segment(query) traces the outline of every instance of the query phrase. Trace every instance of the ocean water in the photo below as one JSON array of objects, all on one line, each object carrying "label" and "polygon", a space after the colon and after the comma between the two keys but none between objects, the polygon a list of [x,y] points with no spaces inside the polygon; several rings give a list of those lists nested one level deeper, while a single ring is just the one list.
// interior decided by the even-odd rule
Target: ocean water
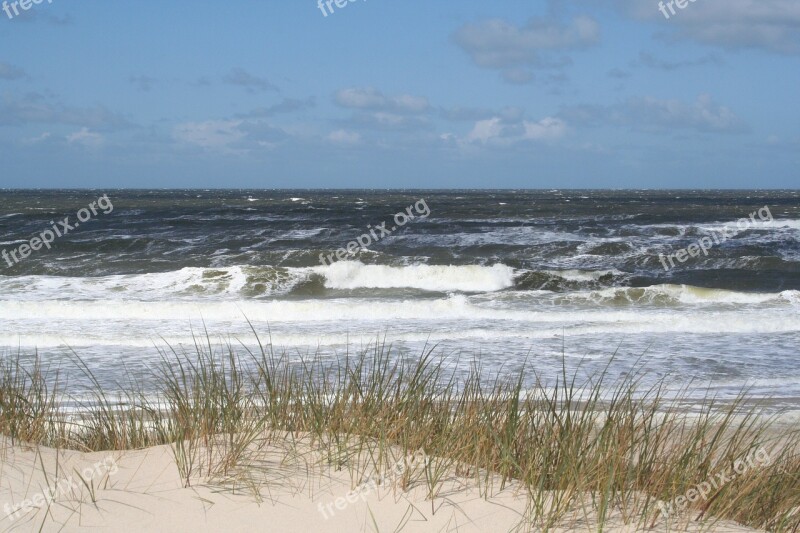
[{"label": "ocean water", "polygon": [[[650,381],[666,377],[677,386],[693,383],[700,393],[729,398],[748,386],[750,398],[772,398],[775,405],[800,407],[800,191],[320,191],[239,190],[105,191],[0,191],[0,250],[13,251],[65,217],[76,222],[76,212],[105,194],[114,209],[97,215],[19,262],[0,260],[0,355],[37,354],[49,364],[68,371],[71,351],[80,355],[105,386],[113,389],[126,374],[146,380],[159,360],[159,347],[192,352],[196,336],[253,348],[256,344],[248,319],[264,343],[293,357],[340,358],[378,342],[390,344],[397,357],[417,357],[426,346],[456,370],[478,359],[484,370],[514,372],[526,365],[528,379],[555,380],[563,366],[589,380],[608,367],[612,380],[643,367]],[[707,247],[681,262],[673,255],[673,269],[666,257],[700,241]],[[334,253],[360,238],[373,242],[346,255]]]}]

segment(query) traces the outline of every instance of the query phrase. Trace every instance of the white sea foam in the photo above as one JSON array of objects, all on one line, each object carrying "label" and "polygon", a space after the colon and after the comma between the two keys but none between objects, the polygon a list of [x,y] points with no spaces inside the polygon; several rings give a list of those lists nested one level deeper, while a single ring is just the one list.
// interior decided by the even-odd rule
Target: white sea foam
[{"label": "white sea foam", "polygon": [[712,289],[683,285],[673,285],[668,284],[639,288],[612,288],[571,294],[566,297],[575,300],[585,299],[602,303],[626,301],[637,304],[648,303],[661,304],[668,303],[701,305],[732,304],[748,305],[770,303],[797,303],[797,296],[800,291],[785,291],[781,293],[748,293],[717,289]]},{"label": "white sea foam", "polygon": [[317,271],[325,276],[327,287],[335,289],[379,288],[411,288],[429,291],[450,292],[486,292],[503,290],[512,287],[514,283],[514,269],[500,264],[489,267],[471,265],[467,266],[440,266],[418,265],[399,267],[376,265],[365,265],[360,262],[338,262],[328,267],[323,267]]},{"label": "white sea foam", "polygon": [[291,291],[297,284],[309,279],[313,273],[324,277],[326,287],[341,290],[379,288],[405,288],[441,292],[478,292],[497,291],[513,287],[515,269],[499,264],[492,267],[478,266],[439,266],[415,265],[396,267],[363,264],[359,262],[346,261],[327,266],[296,268],[281,268],[240,266],[220,268],[186,268],[171,272],[95,277],[66,277],[40,276],[0,277],[0,298],[19,300],[72,299],[91,300],[127,297],[143,300],[186,299],[209,297],[232,299],[243,296],[252,296],[252,290],[263,296],[281,296]]},{"label": "white sea foam", "polygon": [[[277,348],[300,347],[314,349],[321,346],[365,346],[385,338],[393,345],[414,344],[441,345],[449,342],[460,347],[482,345],[487,351],[483,359],[491,361],[497,347],[507,348],[513,344],[529,348],[537,341],[594,339],[600,346],[598,353],[580,351],[569,355],[577,358],[602,359],[611,356],[608,345],[616,345],[625,340],[627,345],[656,343],[666,345],[677,339],[692,339],[698,348],[720,342],[720,335],[747,335],[753,338],[766,338],[778,334],[800,334],[800,321],[789,317],[775,316],[768,322],[760,323],[732,314],[718,316],[693,314],[677,318],[673,315],[645,315],[634,313],[615,313],[604,323],[599,315],[586,314],[582,318],[588,321],[577,323],[577,314],[563,315],[545,322],[539,313],[530,316],[530,321],[504,322],[515,327],[504,327],[500,321],[493,323],[445,318],[435,321],[419,318],[379,322],[362,319],[352,331],[342,331],[335,325],[317,318],[304,322],[298,320],[285,322],[256,320],[248,316],[249,323],[242,318],[221,321],[198,316],[169,320],[112,320],[102,325],[65,318],[60,324],[64,334],[45,334],[35,327],[17,332],[0,334],[0,347],[14,349],[18,347],[39,348],[72,347],[133,347],[149,351],[156,346],[193,346],[196,340],[186,333],[192,330],[203,340],[206,326],[214,344],[220,341],[256,346],[249,324],[255,327],[263,344],[271,344]],[[655,355],[657,348],[649,353],[654,358],[671,359],[684,354],[666,353]],[[726,352],[732,362],[737,362],[737,356]],[[120,335],[120,328],[133,333]],[[91,334],[82,333],[91,329]]]},{"label": "white sea foam", "polygon": [[795,230],[800,230],[800,219],[775,219],[772,226],[776,228],[783,228]]},{"label": "white sea foam", "polygon": [[125,324],[143,323],[145,328],[171,321],[173,327],[184,331],[190,321],[203,321],[229,325],[246,324],[245,319],[266,324],[304,324],[317,323],[336,324],[340,330],[342,321],[349,321],[358,331],[371,330],[380,327],[431,331],[439,327],[449,328],[460,323],[462,330],[492,321],[492,329],[523,328],[558,333],[560,328],[567,327],[574,333],[585,334],[621,332],[634,333],[673,331],[691,333],[765,333],[800,332],[800,314],[780,308],[768,308],[759,311],[757,320],[737,306],[730,310],[696,308],[679,312],[661,308],[594,308],[553,307],[546,305],[505,308],[474,303],[465,294],[431,300],[408,299],[382,300],[363,299],[242,301],[147,302],[141,301],[42,301],[34,302],[0,301],[0,318],[4,323],[5,332],[16,334],[41,330],[43,326],[61,328],[78,323],[103,325],[117,320],[116,327],[126,330]]},{"label": "white sea foam", "polygon": [[208,297],[231,299],[240,298],[246,290],[257,287],[261,295],[283,295],[313,272],[311,268],[297,269],[278,269],[236,266],[223,268],[199,268],[189,267],[171,272],[91,277],[26,276],[14,277],[0,276],[0,298],[14,300],[40,300],[57,299],[94,300],[129,298],[139,300],[153,300],[172,299],[181,300]]},{"label": "white sea foam", "polygon": [[567,270],[550,270],[544,271],[545,273],[560,277],[567,280],[584,282],[589,281],[598,281],[601,277],[609,275],[616,276],[622,276],[626,274],[616,269],[609,269],[597,271],[590,271],[574,269],[569,269]]},{"label": "white sea foam", "polygon": [[[254,296],[264,298],[284,296],[299,284],[310,280],[313,275],[320,275],[326,287],[333,290],[376,289],[411,289],[435,292],[464,293],[493,293],[514,287],[514,280],[519,271],[501,264],[490,266],[443,266],[415,265],[401,266],[365,265],[359,262],[346,261],[327,266],[299,268],[249,267],[203,268],[186,268],[171,272],[98,277],[0,276],[0,300],[20,301],[74,300],[107,301],[122,300],[145,301],[240,301],[245,304]],[[612,287],[600,290],[560,293],[552,293],[551,304],[645,304],[660,306],[673,304],[696,305],[730,304],[749,305],[768,304],[797,306],[800,302],[800,291],[788,290],[781,293],[752,293],[702,288],[685,285],[657,285],[644,288]],[[612,270],[592,272],[575,270],[549,272],[567,279],[578,281],[596,280],[607,274],[618,275],[622,273]],[[546,294],[531,302],[540,303],[547,299]],[[501,301],[506,293],[489,296]]]}]

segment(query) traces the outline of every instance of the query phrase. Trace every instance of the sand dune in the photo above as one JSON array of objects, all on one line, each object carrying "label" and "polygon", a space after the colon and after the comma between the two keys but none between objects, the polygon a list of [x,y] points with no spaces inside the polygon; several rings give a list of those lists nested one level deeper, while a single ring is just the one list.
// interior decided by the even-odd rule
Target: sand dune
[{"label": "sand dune", "polygon": [[[513,483],[500,490],[498,481],[489,498],[484,498],[474,482],[451,474],[432,504],[421,476],[422,458],[396,461],[397,470],[355,472],[322,466],[319,455],[303,445],[275,443],[263,448],[249,470],[251,475],[228,479],[193,478],[189,487],[184,486],[170,446],[163,446],[138,451],[88,453],[16,446],[4,442],[0,464],[0,527],[4,531],[165,531],[317,531],[321,532],[362,531],[492,531],[532,531],[526,519],[526,495]],[[564,531],[590,531],[592,518],[579,513],[557,530]],[[668,525],[659,520],[653,531],[701,530],[699,525],[678,521]],[[625,526],[618,511],[606,530],[637,531],[634,524]],[[711,531],[754,531],[729,522],[715,524]],[[406,493],[400,488],[401,470],[414,480]]]}]

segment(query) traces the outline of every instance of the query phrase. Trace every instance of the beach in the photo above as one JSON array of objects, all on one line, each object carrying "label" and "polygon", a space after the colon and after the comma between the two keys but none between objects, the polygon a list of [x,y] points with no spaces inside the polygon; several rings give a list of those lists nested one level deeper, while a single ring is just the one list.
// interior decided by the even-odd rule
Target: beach
[{"label": "beach", "polygon": [[544,0],[496,2],[477,0],[322,0],[263,2],[0,0],[0,532],[355,532],[598,533],[633,532],[800,533],[800,106],[800,3],[796,0]]},{"label": "beach", "polygon": [[263,519],[277,530],[519,531],[523,530],[720,531],[778,530],[796,525],[799,389],[795,350],[800,337],[798,257],[800,197],[793,192],[425,191],[194,191],[0,192],[9,212],[0,217],[0,232],[22,227],[36,238],[1,242],[13,261],[0,278],[0,342],[4,354],[0,385],[0,431],[5,437],[0,494],[8,530],[106,530],[169,531],[190,525],[198,531],[248,530]]},{"label": "beach", "polygon": [[[349,474],[328,469],[310,469],[301,455],[292,462],[285,461],[283,451],[277,445],[270,455],[271,487],[257,501],[245,489],[235,490],[202,485],[184,489],[175,467],[172,453],[163,447],[131,452],[83,454],[42,448],[28,449],[6,445],[3,449],[3,484],[0,488],[0,501],[40,493],[59,479],[56,466],[68,475],[71,469],[93,468],[96,463],[113,459],[115,471],[95,479],[97,488],[92,492],[82,485],[12,521],[6,514],[0,519],[0,528],[12,531],[72,531],[89,529],[104,532],[132,530],[154,532],[185,530],[202,531],[251,531],[255,528],[266,528],[271,531],[379,531],[400,529],[404,531],[518,531],[526,516],[526,502],[518,487],[512,485],[486,499],[467,480],[455,478],[449,482],[434,510],[420,487],[405,493],[395,486],[382,487],[346,500],[353,484]],[[652,531],[709,531],[730,533],[756,531],[727,521],[702,530],[700,525],[674,520],[669,527],[662,521]],[[579,515],[565,527],[551,529],[557,531],[591,530],[591,516]],[[609,531],[637,531],[635,526],[625,525],[617,513],[606,526]],[[323,510],[330,503],[334,512]]]}]

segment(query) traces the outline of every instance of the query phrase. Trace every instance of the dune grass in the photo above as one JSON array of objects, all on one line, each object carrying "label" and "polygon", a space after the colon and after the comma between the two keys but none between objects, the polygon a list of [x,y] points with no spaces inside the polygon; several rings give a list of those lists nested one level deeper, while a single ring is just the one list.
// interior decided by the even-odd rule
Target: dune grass
[{"label": "dune grass", "polygon": [[742,398],[722,404],[709,397],[691,413],[682,408],[690,391],[667,395],[664,382],[643,389],[641,369],[616,382],[601,374],[585,385],[565,373],[550,384],[537,379],[530,363],[517,376],[487,375],[476,362],[461,374],[447,368],[432,348],[412,359],[396,356],[388,346],[379,343],[343,359],[301,358],[274,352],[271,344],[254,352],[242,345],[213,344],[208,336],[187,352],[170,348],[161,353],[161,366],[153,371],[157,394],[145,393],[141,383],[128,383],[121,394],[108,396],[77,354],[71,358],[92,384],[78,400],[65,394],[58,370],[44,368],[38,358],[26,365],[20,355],[5,358],[0,366],[0,433],[17,443],[90,451],[138,449],[158,445],[171,445],[182,482],[233,484],[260,496],[258,452],[268,443],[304,438],[331,468],[350,470],[354,485],[365,480],[364,456],[376,471],[396,461],[398,449],[405,456],[423,451],[428,460],[419,473],[401,478],[401,489],[421,483],[432,506],[447,478],[454,475],[472,480],[486,498],[510,483],[523,488],[528,498],[525,527],[552,529],[577,513],[596,514],[595,530],[603,530],[613,512],[641,530],[665,521],[660,502],[672,501],[759,451],[769,453],[769,464],[757,464],[691,502],[682,516],[705,521],[732,519],[744,525],[772,531],[800,530],[800,435],[775,417],[763,416]]}]

